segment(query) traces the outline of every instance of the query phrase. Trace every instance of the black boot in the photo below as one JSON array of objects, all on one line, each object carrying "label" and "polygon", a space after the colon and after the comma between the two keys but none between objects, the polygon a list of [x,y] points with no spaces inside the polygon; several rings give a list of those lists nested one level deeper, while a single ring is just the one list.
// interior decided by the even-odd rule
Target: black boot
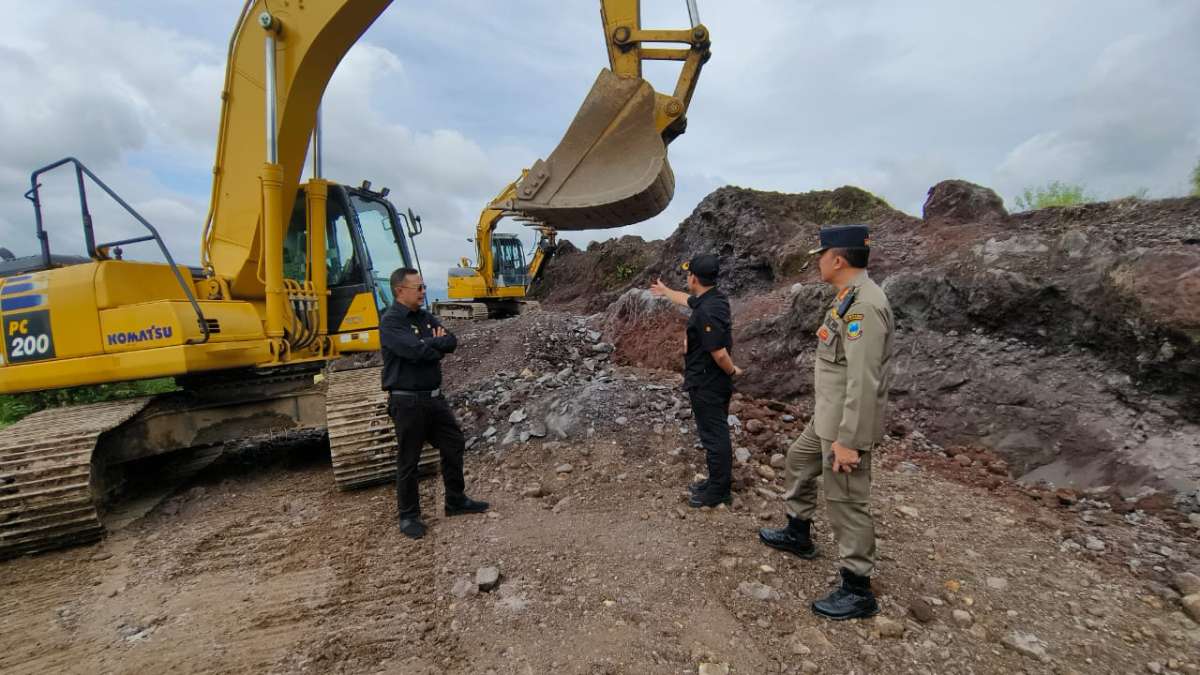
[{"label": "black boot", "polygon": [[774,548],[788,552],[805,559],[811,559],[817,556],[815,547],[810,536],[811,521],[801,519],[788,515],[787,517],[788,523],[786,527],[777,529],[762,528],[759,532],[759,537],[761,542]]},{"label": "black boot", "polygon": [[414,517],[410,518],[400,518],[400,531],[406,536],[412,539],[419,539],[423,537],[426,532],[426,525],[421,521],[419,517]]},{"label": "black boot", "polygon": [[693,495],[704,491],[709,486],[709,481],[707,478],[693,483],[688,486],[689,493]]},{"label": "black boot", "polygon": [[454,503],[447,502],[445,505],[445,516],[453,516],[465,514],[474,514],[486,512],[489,507],[489,503],[482,501],[474,500],[467,497],[463,497],[462,501]]},{"label": "black boot", "polygon": [[699,491],[692,493],[688,501],[688,505],[693,508],[708,507],[715,507],[721,504],[728,505],[732,503],[732,497],[729,487],[720,488],[710,482],[705,488]]},{"label": "black boot", "polygon": [[857,575],[842,567],[841,572],[842,582],[840,586],[824,598],[813,603],[812,610],[815,614],[834,620],[871,617],[879,612],[878,604],[870,586],[870,577]]}]

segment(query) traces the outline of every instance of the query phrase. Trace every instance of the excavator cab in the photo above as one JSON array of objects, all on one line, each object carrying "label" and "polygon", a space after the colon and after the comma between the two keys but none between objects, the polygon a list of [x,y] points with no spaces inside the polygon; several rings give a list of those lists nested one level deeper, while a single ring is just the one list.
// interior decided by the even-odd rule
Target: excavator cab
[{"label": "excavator cab", "polygon": [[[327,323],[328,333],[340,342],[340,351],[369,351],[378,349],[379,316],[394,302],[389,276],[396,268],[416,266],[415,245],[403,219],[382,192],[373,192],[367,185],[357,188],[330,184],[326,206],[326,281],[329,292]],[[298,194],[284,241],[284,271],[287,278],[300,282],[307,278],[306,198],[302,188]]]},{"label": "excavator cab", "polygon": [[516,286],[524,288],[528,281],[528,269],[522,245],[518,235],[506,233],[495,233],[492,239],[492,245],[496,285],[501,287]]}]

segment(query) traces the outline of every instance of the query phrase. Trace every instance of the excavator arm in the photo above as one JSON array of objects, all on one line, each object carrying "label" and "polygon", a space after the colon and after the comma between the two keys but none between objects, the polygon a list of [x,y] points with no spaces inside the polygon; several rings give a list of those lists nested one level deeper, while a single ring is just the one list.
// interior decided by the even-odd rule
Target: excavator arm
[{"label": "excavator arm", "polygon": [[[640,0],[601,0],[601,15],[610,68],[602,70],[561,142],[547,159],[539,159],[514,182],[506,186],[481,213],[476,227],[477,269],[489,294],[495,291],[492,236],[499,221],[506,216],[517,216],[533,221],[551,247],[546,253],[540,243],[529,269],[530,283],[538,277],[553,248],[557,230],[606,229],[641,222],[663,211],[674,195],[674,178],[666,157],[666,145],[686,131],[686,115],[703,65],[709,59],[711,42],[707,28],[700,23],[695,0],[687,0],[691,28],[682,30],[646,30],[641,27]],[[672,94],[657,93],[642,76],[642,63],[647,60],[682,61],[682,67]],[[646,43],[684,43],[685,48],[649,48]]]},{"label": "excavator arm", "polygon": [[283,278],[271,268],[282,268],[282,237],[285,213],[289,213],[299,188],[304,161],[316,121],[322,95],[340,60],[389,4],[391,0],[332,0],[288,3],[247,0],[230,43],[224,84],[210,206],[202,243],[202,263],[209,273],[230,279],[231,294],[239,298],[266,298],[273,277]]},{"label": "excavator arm", "polygon": [[[686,115],[701,69],[710,56],[709,30],[700,23],[694,0],[688,0],[690,30],[646,30],[641,27],[639,0],[602,0],[602,19],[611,69],[603,69],[563,138],[548,158],[537,160],[515,185],[515,194],[505,196],[488,207],[522,214],[557,230],[603,229],[633,224],[657,215],[668,205],[674,194],[674,178],[666,157],[666,145],[686,130]],[[642,62],[646,60],[683,61],[674,92],[659,94],[642,76]],[[686,48],[649,48],[646,43],[686,43]]]}]

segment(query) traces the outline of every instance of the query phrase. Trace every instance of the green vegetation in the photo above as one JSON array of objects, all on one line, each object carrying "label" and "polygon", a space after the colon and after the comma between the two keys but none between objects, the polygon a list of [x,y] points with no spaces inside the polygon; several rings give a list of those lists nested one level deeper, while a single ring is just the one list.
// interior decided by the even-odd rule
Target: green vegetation
[{"label": "green vegetation", "polygon": [[1193,170],[1191,178],[1192,188],[1192,196],[1200,196],[1200,161],[1199,159]]},{"label": "green vegetation", "polygon": [[1070,184],[1057,181],[1053,181],[1044,186],[1033,188],[1026,188],[1021,195],[1016,198],[1015,202],[1019,210],[1024,211],[1060,206],[1069,206],[1094,201],[1093,197],[1087,194],[1083,185]]},{"label": "green vegetation", "polygon": [[173,391],[177,388],[172,378],[161,378],[150,380],[94,385],[10,395],[0,395],[0,428],[12,424],[25,416],[43,409],[67,405],[91,403],[158,394]]}]

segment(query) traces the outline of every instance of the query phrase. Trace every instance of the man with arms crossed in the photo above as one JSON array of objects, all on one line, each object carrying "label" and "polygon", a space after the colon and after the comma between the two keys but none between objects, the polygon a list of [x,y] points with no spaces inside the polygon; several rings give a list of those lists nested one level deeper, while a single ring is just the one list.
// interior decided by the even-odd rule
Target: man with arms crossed
[{"label": "man with arms crossed", "polygon": [[445,493],[445,512],[447,516],[484,512],[489,508],[487,503],[466,497],[463,469],[464,436],[440,388],[442,383],[440,360],[457,348],[457,338],[443,327],[434,316],[424,309],[426,287],[419,272],[410,268],[401,268],[392,273],[390,281],[395,300],[381,318],[379,332],[383,362],[382,387],[389,392],[388,411],[394,425],[397,438],[397,496],[401,533],[417,540],[425,534],[426,525],[420,518],[420,509],[417,472],[421,449],[427,440],[439,449]]}]

